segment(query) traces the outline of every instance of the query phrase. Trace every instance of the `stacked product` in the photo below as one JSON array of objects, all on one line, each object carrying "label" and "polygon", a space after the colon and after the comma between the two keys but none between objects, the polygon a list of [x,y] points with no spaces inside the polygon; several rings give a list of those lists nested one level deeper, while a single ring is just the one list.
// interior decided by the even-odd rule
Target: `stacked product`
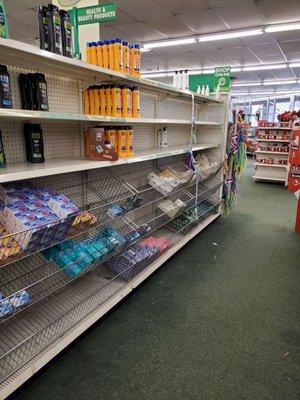
[{"label": "stacked product", "polygon": [[270,130],[264,129],[264,131],[259,131],[258,136],[257,134],[258,139],[266,139],[270,140],[274,139],[275,140],[289,140],[290,138],[290,132],[288,131],[282,130],[278,131],[274,130]]},{"label": "stacked product", "polygon": [[173,220],[169,222],[168,226],[175,230],[183,233],[182,231],[186,228],[192,228],[194,223],[197,223],[198,220],[204,216],[214,208],[214,204],[211,202],[207,200],[202,200],[196,205],[190,209],[185,211]]},{"label": "stacked product", "polygon": [[278,143],[278,144],[273,143],[271,144],[266,143],[262,143],[258,145],[257,150],[258,151],[278,152],[280,153],[281,152],[288,153],[289,151],[289,146],[285,144]]},{"label": "stacked product", "polygon": [[181,212],[186,205],[181,199],[178,199],[174,201],[167,199],[158,203],[157,207],[171,218],[174,218],[177,214]]},{"label": "stacked product", "polygon": [[133,139],[133,131],[132,126],[117,126],[115,127],[96,127],[87,129],[84,134],[84,154],[87,159],[91,160],[114,161],[121,157],[134,156]]},{"label": "stacked product", "polygon": [[63,10],[59,10],[59,8],[52,4],[47,5],[49,6],[40,6],[38,15],[39,23],[39,30],[40,48],[54,53],[66,56],[72,58],[72,32],[70,16],[68,11]]},{"label": "stacked product", "polygon": [[173,166],[168,166],[162,171],[153,172],[148,175],[148,183],[158,191],[164,195],[171,193],[175,188],[188,182],[194,177],[194,172],[187,168],[184,172],[176,170]]},{"label": "stacked product", "polygon": [[129,74],[136,77],[140,77],[141,73],[141,54],[140,45],[136,44],[131,44],[119,38],[114,39],[87,43],[86,52],[86,61],[99,67],[114,70],[129,75]]},{"label": "stacked product", "polygon": [[[0,219],[2,224],[6,231],[13,235],[8,236],[2,235],[1,239],[2,253],[2,263],[5,258],[19,256],[21,251],[30,253],[51,245],[52,243],[65,239],[72,225],[75,215],[79,212],[78,208],[68,197],[61,195],[49,188],[34,187],[28,184],[14,183],[16,184],[7,184],[0,186],[0,198],[3,203],[3,208],[0,214]],[[17,242],[19,246],[14,243]]]},{"label": "stacked product", "polygon": [[21,96],[22,109],[28,110],[32,110],[49,111],[47,83],[44,74],[40,73],[36,73],[32,74],[28,73],[29,74],[19,74],[19,84]]},{"label": "stacked product", "polygon": [[94,85],[83,91],[84,109],[85,114],[94,115],[111,116],[115,117],[136,118],[140,118],[140,94],[139,89],[135,86],[131,87],[127,85],[109,84],[103,85]]},{"label": "stacked product", "polygon": [[201,179],[205,179],[209,177],[211,175],[217,172],[217,171],[220,166],[220,162],[214,159],[216,158],[212,155],[208,155],[204,153],[202,154],[197,155],[195,160],[199,168],[200,174]]},{"label": "stacked product", "polygon": [[261,158],[257,158],[256,161],[258,163],[264,164],[277,165],[277,164],[282,165],[286,165],[288,164],[288,160],[282,159],[276,159],[276,162],[274,158],[270,157],[263,157]]},{"label": "stacked product", "polygon": [[137,244],[131,246],[119,255],[113,257],[107,262],[107,266],[121,277],[126,280],[130,279],[133,275],[139,272],[146,262],[148,263],[155,256],[166,249],[171,246],[171,242],[167,239],[163,237],[159,238],[151,237],[141,241]]},{"label": "stacked product", "polygon": [[5,317],[11,314],[17,309],[26,305],[30,302],[31,298],[30,294],[25,290],[23,290],[18,292],[11,296],[7,297],[2,293],[0,291],[0,318]]}]

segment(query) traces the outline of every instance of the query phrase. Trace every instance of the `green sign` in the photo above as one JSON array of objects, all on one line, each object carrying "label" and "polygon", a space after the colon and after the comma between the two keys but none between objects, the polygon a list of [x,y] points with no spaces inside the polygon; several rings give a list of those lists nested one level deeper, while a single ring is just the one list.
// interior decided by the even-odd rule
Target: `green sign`
[{"label": "green sign", "polygon": [[219,84],[219,86],[221,91],[229,91],[230,89],[230,85],[231,67],[229,66],[226,66],[222,67],[217,67],[215,68],[214,81],[214,90],[216,89]]},{"label": "green sign", "polygon": [[78,25],[84,25],[88,24],[101,23],[111,21],[116,21],[116,3],[107,3],[107,4],[91,6],[87,7],[77,8],[77,17]]}]

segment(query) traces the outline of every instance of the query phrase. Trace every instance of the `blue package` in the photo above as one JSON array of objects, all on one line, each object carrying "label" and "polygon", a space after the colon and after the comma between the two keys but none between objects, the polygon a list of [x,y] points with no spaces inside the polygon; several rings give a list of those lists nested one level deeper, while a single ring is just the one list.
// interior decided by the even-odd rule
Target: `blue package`
[{"label": "blue package", "polygon": [[125,214],[126,212],[126,208],[123,206],[118,204],[114,204],[108,209],[107,214],[110,218],[114,218]]},{"label": "blue package", "polygon": [[31,299],[30,295],[29,294],[26,290],[22,290],[11,297],[9,300],[13,307],[16,308],[23,306],[29,303]]},{"label": "blue package", "polygon": [[2,317],[11,314],[14,309],[12,305],[9,300],[3,299],[5,300],[0,300],[0,317]]}]

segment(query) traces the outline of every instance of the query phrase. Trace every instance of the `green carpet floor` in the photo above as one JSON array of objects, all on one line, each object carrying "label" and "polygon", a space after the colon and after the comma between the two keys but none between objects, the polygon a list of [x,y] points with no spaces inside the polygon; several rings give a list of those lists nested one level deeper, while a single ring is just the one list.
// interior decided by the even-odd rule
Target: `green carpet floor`
[{"label": "green carpet floor", "polygon": [[296,383],[296,377],[299,372],[299,290],[300,236],[293,232],[296,203],[294,195],[286,191],[282,185],[252,182],[253,166],[249,163],[246,175],[240,186],[239,201],[232,215],[226,218],[220,218],[196,238],[158,272],[106,318],[95,325],[60,356],[13,396],[13,400],[121,400],[292,400],[300,398]]}]

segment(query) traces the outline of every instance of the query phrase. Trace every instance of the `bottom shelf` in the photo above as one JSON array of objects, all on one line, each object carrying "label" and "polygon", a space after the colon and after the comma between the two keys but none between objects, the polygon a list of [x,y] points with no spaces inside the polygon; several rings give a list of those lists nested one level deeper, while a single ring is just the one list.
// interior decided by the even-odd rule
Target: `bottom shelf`
[{"label": "bottom shelf", "polygon": [[284,178],[276,177],[260,176],[254,175],[253,178],[255,180],[272,181],[277,182],[281,182],[283,183],[287,180]]},{"label": "bottom shelf", "polygon": [[[214,209],[211,213],[207,213],[204,218],[198,221],[198,225],[190,224],[191,229],[175,233],[166,226],[156,231],[155,236],[163,236],[167,238],[173,238],[173,245],[166,250],[143,269],[128,282],[117,276],[112,279],[112,272],[104,267],[97,273],[92,273],[83,279],[79,279],[65,290],[50,297],[34,311],[14,320],[14,326],[10,326],[1,339],[4,348],[0,347],[1,355],[4,351],[1,362],[3,371],[17,371],[7,376],[0,386],[0,399],[5,398],[14,391],[94,323],[118,303],[140,284],[195,236],[221,215]],[[17,332],[28,328],[28,339],[15,346],[11,346]],[[10,351],[5,351],[5,347],[11,347]],[[7,331],[13,329],[12,336]],[[35,333],[31,332],[35,328]]]}]

